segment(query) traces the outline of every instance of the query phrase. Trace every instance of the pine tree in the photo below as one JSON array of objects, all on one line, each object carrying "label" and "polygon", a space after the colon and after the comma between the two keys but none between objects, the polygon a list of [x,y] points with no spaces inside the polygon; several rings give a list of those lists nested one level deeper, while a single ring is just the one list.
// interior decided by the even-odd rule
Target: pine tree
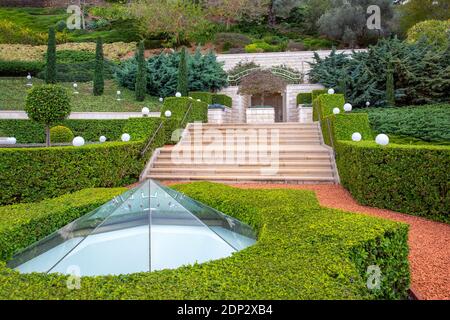
[{"label": "pine tree", "polygon": [[394,77],[394,70],[392,62],[389,62],[387,69],[386,80],[386,101],[389,106],[395,106],[395,98]]},{"label": "pine tree", "polygon": [[46,63],[46,83],[49,84],[55,84],[56,82],[56,39],[55,30],[52,26],[50,29],[49,27],[48,38],[47,56]]},{"label": "pine tree", "polygon": [[98,37],[96,45],[96,57],[94,74],[93,83],[94,81],[93,88],[93,93],[95,96],[99,96],[103,94],[104,90],[104,77],[103,73],[104,65],[103,50],[103,46],[102,39]]},{"label": "pine tree", "polygon": [[178,76],[177,91],[181,93],[183,97],[184,96],[188,96],[189,88],[188,72],[187,55],[186,49],[184,46],[181,52],[179,65],[178,70]]},{"label": "pine tree", "polygon": [[139,45],[136,57],[137,63],[137,70],[135,88],[135,93],[136,101],[144,101],[145,99],[147,80],[146,65],[144,51],[145,53],[144,43],[142,40],[139,44]]}]

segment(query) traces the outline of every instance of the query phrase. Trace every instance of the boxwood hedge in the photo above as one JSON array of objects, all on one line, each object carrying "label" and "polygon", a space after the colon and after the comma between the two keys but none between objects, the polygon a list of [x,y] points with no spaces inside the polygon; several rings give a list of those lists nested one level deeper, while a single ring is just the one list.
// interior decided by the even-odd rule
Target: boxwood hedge
[{"label": "boxwood hedge", "polygon": [[345,103],[345,99],[343,95],[339,94],[322,94],[313,100],[313,117],[314,121],[318,121],[326,117],[326,116],[333,115],[333,108],[339,108],[343,113],[343,107]]},{"label": "boxwood hedge", "polygon": [[304,104],[311,104],[312,102],[312,93],[310,92],[308,93],[300,93],[298,94],[296,99],[297,105]]},{"label": "boxwood hedge", "polygon": [[389,144],[388,146],[382,147],[372,142],[361,142],[357,143],[345,141],[341,141],[336,145],[337,161],[341,182],[361,204],[388,209],[428,218],[433,220],[450,223],[450,170],[450,146],[422,146]]},{"label": "boxwood hedge", "polygon": [[[258,231],[258,243],[227,258],[177,269],[117,276],[82,277],[80,290],[69,290],[66,285],[68,277],[57,274],[21,274],[6,267],[4,262],[17,249],[26,247],[76,218],[100,203],[99,199],[112,197],[117,191],[88,190],[81,194],[50,200],[36,205],[38,209],[34,210],[34,205],[4,207],[0,210],[0,258],[0,299],[246,299],[399,299],[406,297],[409,280],[407,235],[408,229],[407,225],[362,215],[320,207],[313,192],[301,190],[244,190],[211,183],[195,183],[176,187],[181,191],[192,197],[256,227]],[[379,289],[368,290],[366,269],[373,264],[381,269],[381,285]]]},{"label": "boxwood hedge", "polygon": [[196,100],[199,99],[203,102],[204,102],[210,105],[213,104],[219,104],[228,107],[232,107],[232,98],[224,94],[219,94],[207,92],[191,92],[190,91],[189,96]]},{"label": "boxwood hedge", "polygon": [[130,122],[127,129],[132,138],[131,142],[126,143],[120,142],[109,142],[101,144],[93,144],[80,147],[25,148],[0,148],[0,184],[2,192],[0,194],[0,204],[8,204],[35,201],[90,187],[113,187],[127,185],[135,182],[154,148],[164,145],[165,141],[164,131],[160,132],[146,155],[142,158],[141,153],[148,139],[162,120],[158,118],[141,118]]},{"label": "boxwood hedge", "polygon": [[[315,108],[322,110],[321,125],[325,144],[335,147],[337,164],[341,182],[360,203],[376,207],[389,209],[423,217],[442,222],[450,223],[450,174],[447,169],[450,165],[450,146],[404,145],[390,144],[386,147],[382,147],[374,143],[367,113],[327,115],[327,111],[335,107],[336,99],[341,103],[343,99],[342,95],[321,95],[314,102]],[[356,143],[350,141],[353,132],[361,132],[364,141]]]}]

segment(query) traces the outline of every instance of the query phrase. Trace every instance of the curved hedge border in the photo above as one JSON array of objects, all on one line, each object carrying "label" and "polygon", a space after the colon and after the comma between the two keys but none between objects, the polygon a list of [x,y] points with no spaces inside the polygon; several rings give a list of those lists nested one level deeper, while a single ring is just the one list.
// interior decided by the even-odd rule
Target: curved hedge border
[{"label": "curved hedge border", "polygon": [[[361,204],[393,210],[442,222],[450,223],[450,174],[448,168],[450,168],[450,146],[408,145],[389,144],[386,148],[378,145],[373,141],[373,134],[370,127],[368,115],[364,113],[329,115],[329,111],[336,107],[337,102],[342,106],[343,96],[338,94],[332,95],[324,94],[314,100],[314,110],[322,110],[321,126],[325,143],[335,148],[337,164],[341,182]],[[361,132],[364,141],[357,143],[351,142],[351,135],[355,132]]]},{"label": "curved hedge border", "polygon": [[[66,286],[67,276],[55,274],[22,274],[6,268],[4,263],[0,261],[0,299],[245,299],[386,299],[405,298],[409,284],[407,225],[337,210],[321,208],[313,192],[298,190],[243,190],[210,183],[196,183],[176,187],[180,191],[258,228],[260,238],[256,244],[227,258],[177,269],[117,276],[83,277],[80,290],[68,290]],[[64,199],[73,199],[72,203],[55,199],[37,205],[40,210],[32,210],[32,205],[9,206],[0,209],[0,234],[0,256],[4,258],[11,255],[11,242],[15,249],[25,247],[83,214],[99,202],[97,198],[114,196],[115,191],[91,190],[80,196],[65,196]],[[366,286],[366,270],[369,265],[378,265],[382,273],[380,290],[368,290]],[[13,216],[22,214],[22,206],[28,210],[18,221]],[[42,214],[46,206],[52,208],[51,214]],[[33,236],[25,235],[32,228]]]}]

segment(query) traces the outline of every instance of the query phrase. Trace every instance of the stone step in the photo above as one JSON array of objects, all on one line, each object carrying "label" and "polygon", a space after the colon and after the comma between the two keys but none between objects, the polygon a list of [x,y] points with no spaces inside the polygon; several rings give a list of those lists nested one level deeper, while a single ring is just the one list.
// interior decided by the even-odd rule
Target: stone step
[{"label": "stone step", "polygon": [[[288,154],[292,153],[299,154],[303,153],[324,154],[329,154],[330,151],[324,147],[320,145],[286,145],[278,149],[278,154]],[[223,152],[232,153],[246,153],[244,154],[253,153],[257,153],[265,150],[261,147],[252,145],[248,146],[249,145],[229,146],[225,145],[219,149]],[[165,147],[161,149],[160,153],[163,154],[175,152],[184,153],[189,153],[193,154],[197,152],[205,153],[205,150],[197,150],[200,149],[187,145],[177,145],[177,148],[169,147]],[[270,148],[265,149],[269,151],[270,151]]]},{"label": "stone step", "polygon": [[[298,154],[294,153],[292,154],[280,154],[278,158],[278,162],[291,161],[313,161],[326,160],[330,160],[331,158],[330,154],[323,153],[321,154],[314,154],[310,153]],[[172,161],[172,154],[170,153],[158,154],[157,161],[161,160]],[[211,157],[205,156],[201,158],[201,161],[208,163],[214,163],[217,159]],[[187,157],[182,160],[184,161],[193,161],[197,160],[192,156],[191,157]],[[226,161],[226,158],[224,157],[223,161]],[[234,158],[233,161],[237,161]]]},{"label": "stone step", "polygon": [[[281,139],[274,141],[268,138],[267,145],[300,145],[315,145],[313,144],[320,145],[322,141],[318,138],[315,139],[291,139],[293,140],[285,139]],[[192,145],[197,145],[197,146],[201,145],[205,146],[206,145],[210,145],[214,142],[216,144],[220,142],[220,139],[211,140],[209,139],[198,139],[196,140],[190,140],[192,141],[183,140],[179,145],[187,146]],[[247,146],[252,142],[246,141],[243,144]],[[222,144],[226,145],[226,139]],[[240,140],[235,140],[238,141]]]},{"label": "stone step", "polygon": [[331,168],[284,168],[270,167],[260,168],[256,167],[250,168],[241,168],[237,167],[231,168],[216,167],[212,164],[211,166],[203,167],[196,166],[183,168],[184,167],[154,168],[150,168],[150,175],[157,174],[163,175],[168,174],[196,176],[215,175],[225,176],[228,175],[235,177],[254,175],[267,175],[270,173],[265,173],[265,170],[274,170],[274,174],[284,176],[313,176],[318,177],[329,176],[333,176],[333,170]]},{"label": "stone step", "polygon": [[[308,160],[296,161],[288,160],[278,161],[278,167],[293,168],[332,168],[331,159],[326,160]],[[210,163],[214,163],[213,166],[221,168],[241,168],[268,167],[267,163],[262,162],[244,163],[225,163],[218,163],[214,161],[216,159],[210,159],[210,161],[203,161],[197,166],[204,166]],[[195,161],[183,163],[175,163],[169,159],[158,159],[154,164],[154,168],[174,167],[183,168],[181,167],[191,168],[198,165],[193,162]]]},{"label": "stone step", "polygon": [[334,176],[327,176],[319,177],[299,175],[294,176],[268,175],[249,175],[237,177],[233,175],[225,176],[227,175],[208,175],[200,176],[182,175],[176,174],[172,175],[168,174],[151,174],[146,177],[163,181],[210,181],[222,183],[231,183],[233,182],[240,183],[263,182],[278,183],[309,184],[320,184],[324,183],[329,184],[335,184],[336,182]]}]

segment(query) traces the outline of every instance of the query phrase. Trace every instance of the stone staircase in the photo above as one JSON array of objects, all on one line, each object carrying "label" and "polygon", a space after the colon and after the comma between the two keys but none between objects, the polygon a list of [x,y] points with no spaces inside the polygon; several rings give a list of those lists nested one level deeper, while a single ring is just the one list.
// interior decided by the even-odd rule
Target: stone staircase
[{"label": "stone staircase", "polygon": [[190,181],[203,180],[230,183],[279,183],[310,184],[335,183],[339,182],[334,159],[334,153],[328,146],[324,145],[320,129],[317,123],[278,123],[274,124],[225,124],[221,125],[205,124],[189,124],[177,146],[167,146],[156,150],[153,156],[142,175],[141,179],[151,178],[163,181]]}]

